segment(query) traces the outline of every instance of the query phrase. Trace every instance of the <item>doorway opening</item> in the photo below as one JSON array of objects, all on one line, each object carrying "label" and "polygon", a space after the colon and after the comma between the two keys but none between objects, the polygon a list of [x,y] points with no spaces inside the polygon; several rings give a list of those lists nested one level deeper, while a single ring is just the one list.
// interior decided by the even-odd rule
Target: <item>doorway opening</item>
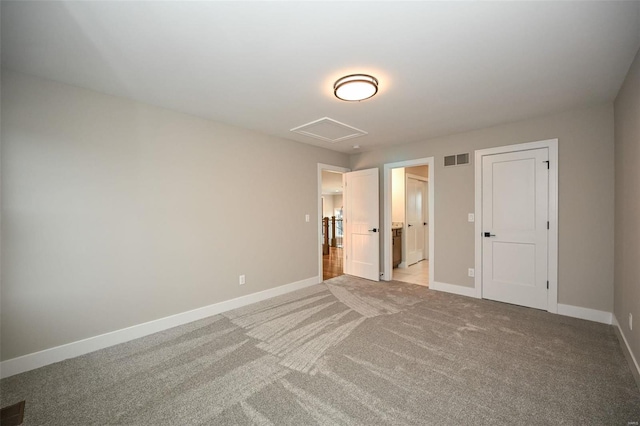
[{"label": "doorway opening", "polygon": [[318,211],[319,223],[319,277],[321,282],[344,274],[344,228],[343,224],[344,210],[343,194],[344,190],[343,174],[349,170],[341,167],[319,164],[318,168],[319,196],[319,207]]},{"label": "doorway opening", "polygon": [[386,281],[394,280],[429,286],[433,282],[434,224],[434,199],[433,195],[434,177],[433,157],[425,158],[394,163],[384,164],[384,185],[385,189],[384,204],[385,219],[383,256],[384,254],[383,276]]}]

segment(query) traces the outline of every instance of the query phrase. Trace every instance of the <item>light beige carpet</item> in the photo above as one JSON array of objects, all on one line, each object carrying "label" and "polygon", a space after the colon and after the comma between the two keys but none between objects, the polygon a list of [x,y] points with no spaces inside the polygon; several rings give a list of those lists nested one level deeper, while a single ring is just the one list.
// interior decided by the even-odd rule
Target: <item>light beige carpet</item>
[{"label": "light beige carpet", "polygon": [[378,283],[342,276],[306,289],[0,381],[2,407],[26,399],[25,425],[183,425],[204,424],[371,425],[375,424],[414,425],[564,424],[622,425],[640,421],[640,395],[612,327],[515,306],[445,294],[407,283]]}]

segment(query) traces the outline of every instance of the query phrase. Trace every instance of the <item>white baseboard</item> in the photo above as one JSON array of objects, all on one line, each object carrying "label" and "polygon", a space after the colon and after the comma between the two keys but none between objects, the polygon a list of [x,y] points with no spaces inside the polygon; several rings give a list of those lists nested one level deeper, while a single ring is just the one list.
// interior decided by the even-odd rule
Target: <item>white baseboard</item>
[{"label": "white baseboard", "polygon": [[592,321],[606,324],[611,325],[613,316],[612,313],[604,311],[570,305],[562,304],[557,305],[559,315],[562,315]]},{"label": "white baseboard", "polygon": [[322,282],[317,275],[303,280],[206,306],[111,332],[29,354],[0,362],[0,379],[31,370],[118,344],[201,319],[307,287],[317,284]]},{"label": "white baseboard", "polygon": [[431,283],[429,289],[436,290],[459,295],[477,298],[477,296],[475,287],[467,287],[434,281]]},{"label": "white baseboard", "polygon": [[[571,317],[588,320],[611,325],[613,316],[611,312],[602,311],[570,305],[562,304],[557,304],[558,314]],[[475,287],[467,287],[439,282],[434,282],[430,285],[430,289],[456,294],[476,298],[480,298]]]},{"label": "white baseboard", "polygon": [[[613,326],[617,327],[618,331],[622,337],[623,340],[626,347],[626,351],[632,360],[636,370],[634,375],[636,378],[640,378],[640,365],[637,359],[632,351],[627,339],[617,318],[614,314],[613,317]],[[640,387],[640,382],[638,382],[638,386]],[[632,368],[632,366],[629,367]]]}]

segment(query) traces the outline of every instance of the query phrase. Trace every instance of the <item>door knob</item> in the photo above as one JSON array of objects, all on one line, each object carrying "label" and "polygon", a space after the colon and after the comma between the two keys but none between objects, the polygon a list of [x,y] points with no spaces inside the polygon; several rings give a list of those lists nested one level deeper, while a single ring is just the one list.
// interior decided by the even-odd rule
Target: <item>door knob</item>
[{"label": "door knob", "polygon": [[425,227],[428,223],[427,222],[423,222],[423,224]]},{"label": "door knob", "polygon": [[374,228],[368,231],[377,232],[377,228]]},{"label": "door knob", "polygon": [[484,237],[494,237],[495,235],[496,234],[492,234],[489,232],[484,232]]}]

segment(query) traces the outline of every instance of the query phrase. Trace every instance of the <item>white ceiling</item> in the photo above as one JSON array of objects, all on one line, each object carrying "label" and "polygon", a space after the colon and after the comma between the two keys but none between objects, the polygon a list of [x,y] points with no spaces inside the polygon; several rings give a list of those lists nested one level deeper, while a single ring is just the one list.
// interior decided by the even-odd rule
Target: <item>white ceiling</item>
[{"label": "white ceiling", "polygon": [[[2,64],[6,68],[149,103],[286,138],[352,154],[355,143],[367,150],[480,128],[582,106],[613,100],[640,44],[640,2],[180,2],[1,2]],[[288,130],[325,116],[366,131],[369,135],[333,144],[293,133]],[[355,72],[371,73],[381,81],[376,97],[359,103],[347,103],[334,98],[331,84],[341,76]]]}]

